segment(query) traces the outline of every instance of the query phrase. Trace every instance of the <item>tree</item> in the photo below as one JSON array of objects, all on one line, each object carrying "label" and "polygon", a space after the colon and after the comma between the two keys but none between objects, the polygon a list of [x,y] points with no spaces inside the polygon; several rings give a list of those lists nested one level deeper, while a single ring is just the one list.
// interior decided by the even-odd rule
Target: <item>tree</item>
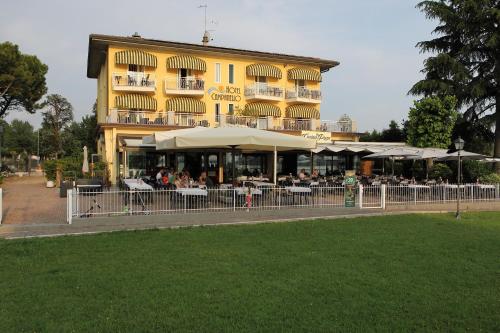
[{"label": "tree", "polygon": [[45,76],[49,68],[39,60],[36,56],[23,54],[19,51],[18,46],[8,42],[0,43],[0,118],[4,117],[8,111],[15,110],[24,110],[30,113],[34,113],[38,108],[37,102],[43,97],[47,91]]},{"label": "tree", "polygon": [[4,142],[4,146],[7,151],[14,152],[18,154],[25,152],[31,155],[36,151],[36,135],[33,126],[27,121],[23,121],[14,119],[11,124],[5,127]]},{"label": "tree", "polygon": [[41,106],[44,108],[42,126],[40,134],[41,140],[41,146],[43,155],[48,156],[53,155],[56,159],[64,152],[63,147],[63,138],[62,140],[63,131],[66,129],[73,119],[73,108],[66,98],[56,94],[52,94],[47,96]]},{"label": "tree", "polygon": [[435,97],[428,97],[414,102],[414,107],[410,108],[407,131],[407,144],[417,147],[427,147],[448,148],[451,143],[451,136],[458,114],[456,111],[456,106],[457,102],[455,97],[447,96],[443,98]]},{"label": "tree", "polygon": [[361,143],[362,142],[405,142],[406,136],[404,130],[400,128],[396,121],[392,120],[391,121],[388,129],[384,129],[380,132],[374,129],[371,133],[367,132],[363,134],[360,138]]},{"label": "tree", "polygon": [[[417,6],[429,19],[438,20],[439,24],[433,32],[439,36],[431,40],[421,42],[417,44],[421,51],[434,53],[424,63],[424,70],[425,78],[417,83],[411,88],[410,93],[415,95],[434,96],[441,96],[452,95],[457,97],[457,107],[464,110],[464,120],[474,123],[484,118],[493,120],[495,127],[494,157],[500,157],[500,0],[429,0],[420,2]],[[495,166],[500,173],[500,162]]]}]

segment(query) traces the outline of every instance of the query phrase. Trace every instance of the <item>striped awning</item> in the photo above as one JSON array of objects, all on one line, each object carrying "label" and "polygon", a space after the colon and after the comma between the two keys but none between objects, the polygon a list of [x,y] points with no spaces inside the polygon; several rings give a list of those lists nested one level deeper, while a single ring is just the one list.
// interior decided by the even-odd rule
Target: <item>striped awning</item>
[{"label": "striped awning", "polygon": [[277,67],[269,64],[257,64],[247,65],[246,70],[247,75],[252,76],[260,76],[271,77],[275,78],[280,79],[282,78],[282,74],[281,70]]},{"label": "striped awning", "polygon": [[250,103],[245,105],[245,108],[243,112],[243,115],[248,116],[252,116],[256,117],[263,116],[267,116],[280,117],[281,115],[281,111],[279,107],[275,105],[267,103]]},{"label": "striped awning", "polygon": [[296,67],[296,68],[289,69],[287,74],[289,80],[302,80],[315,81],[319,82],[322,81],[321,73],[311,68],[301,67]]},{"label": "striped awning", "polygon": [[140,65],[150,67],[157,67],[157,57],[149,53],[145,52],[141,50],[126,50],[124,51],[120,51],[115,54],[115,58],[116,64],[129,64]]},{"label": "striped awning", "polygon": [[166,111],[173,111],[181,113],[206,113],[206,106],[204,102],[193,98],[185,97],[178,97],[167,100],[166,105]]},{"label": "striped awning", "polygon": [[115,96],[115,107],[119,109],[124,109],[145,110],[153,110],[153,111],[157,109],[157,102],[155,98],[146,95],[136,94],[129,94],[125,95]]},{"label": "striped awning", "polygon": [[320,112],[316,108],[306,105],[291,105],[286,108],[286,114],[288,118],[294,118],[319,119],[320,117]]},{"label": "striped awning", "polygon": [[179,68],[183,68],[202,71],[205,72],[206,70],[206,62],[199,58],[193,56],[185,55],[181,55],[177,56],[174,56],[167,58],[167,68],[177,69]]}]

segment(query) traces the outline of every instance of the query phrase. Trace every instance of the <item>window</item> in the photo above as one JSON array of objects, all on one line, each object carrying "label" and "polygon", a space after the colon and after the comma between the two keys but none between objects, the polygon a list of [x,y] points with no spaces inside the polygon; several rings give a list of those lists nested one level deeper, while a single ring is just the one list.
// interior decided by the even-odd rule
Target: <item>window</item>
[{"label": "window", "polygon": [[233,115],[234,113],[234,104],[230,103],[229,105],[228,103],[228,112],[226,112],[230,115]]},{"label": "window", "polygon": [[220,120],[220,103],[216,103],[215,106],[215,122],[219,122]]},{"label": "window", "polygon": [[305,88],[305,80],[297,80],[295,81],[296,83],[296,89],[299,90],[301,88]]},{"label": "window", "polygon": [[228,81],[230,84],[234,84],[234,66],[233,64],[229,64],[228,71]]},{"label": "window", "polygon": [[144,72],[144,66],[140,65],[130,64],[128,66],[128,71],[131,72]]},{"label": "window", "polygon": [[220,63],[216,63],[215,66],[215,81],[216,83],[220,83],[221,81],[221,65]]},{"label": "window", "polygon": [[267,77],[263,76],[255,76],[255,81],[258,83],[266,83],[267,81]]}]

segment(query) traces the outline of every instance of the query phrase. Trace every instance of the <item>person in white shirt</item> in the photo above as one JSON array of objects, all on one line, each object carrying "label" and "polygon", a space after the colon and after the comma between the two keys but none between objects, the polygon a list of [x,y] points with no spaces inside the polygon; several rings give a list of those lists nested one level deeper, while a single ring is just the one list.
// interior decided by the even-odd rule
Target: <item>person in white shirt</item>
[{"label": "person in white shirt", "polygon": [[156,175],[156,180],[159,184],[160,183],[162,182],[162,178],[165,171],[164,168],[161,168],[157,174]]}]

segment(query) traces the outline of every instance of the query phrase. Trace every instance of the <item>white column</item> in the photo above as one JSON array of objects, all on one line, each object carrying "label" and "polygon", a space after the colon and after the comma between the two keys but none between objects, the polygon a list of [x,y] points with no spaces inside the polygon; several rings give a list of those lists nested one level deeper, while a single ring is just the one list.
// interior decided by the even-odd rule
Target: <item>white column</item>
[{"label": "white column", "polygon": [[72,189],[68,189],[67,192],[67,220],[68,224],[72,224],[72,211],[73,195],[73,191]]},{"label": "white column", "polygon": [[226,115],[224,114],[220,114],[219,119],[219,127],[225,127],[226,125]]},{"label": "white column", "polygon": [[274,128],[274,123],[273,125],[274,119],[274,117],[270,116],[268,116],[267,119],[267,128],[265,128],[269,130]]},{"label": "white column", "polygon": [[384,211],[386,207],[386,184],[382,184],[381,187],[381,192],[380,190],[381,196],[381,207]]}]

